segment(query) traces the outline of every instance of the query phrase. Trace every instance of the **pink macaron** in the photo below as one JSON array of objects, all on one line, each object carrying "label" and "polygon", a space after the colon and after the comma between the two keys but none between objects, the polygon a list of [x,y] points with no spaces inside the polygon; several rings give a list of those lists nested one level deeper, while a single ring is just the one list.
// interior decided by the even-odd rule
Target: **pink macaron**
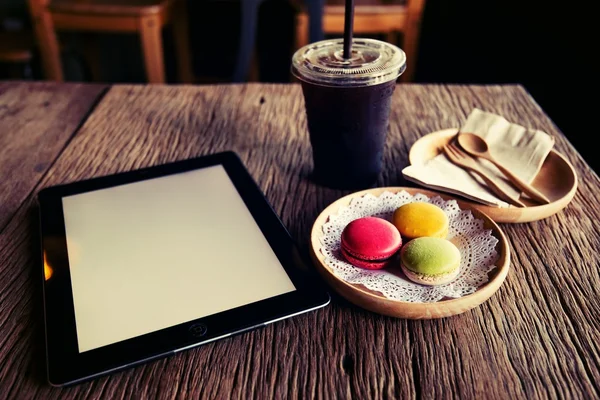
[{"label": "pink macaron", "polygon": [[346,260],[353,265],[361,268],[373,270],[383,268],[387,266],[401,247],[402,243],[401,235],[395,226],[390,222],[384,219],[376,217],[364,217],[352,221],[343,230],[341,239],[342,253]]}]

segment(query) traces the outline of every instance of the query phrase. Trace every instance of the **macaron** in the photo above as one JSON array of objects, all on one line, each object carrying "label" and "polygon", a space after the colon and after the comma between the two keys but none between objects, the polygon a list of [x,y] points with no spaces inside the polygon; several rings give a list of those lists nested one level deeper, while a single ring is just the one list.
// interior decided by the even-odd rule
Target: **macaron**
[{"label": "macaron", "polygon": [[411,202],[403,205],[396,209],[392,217],[392,221],[406,242],[409,240],[421,237],[431,237],[446,238],[448,233],[449,219],[445,212],[439,207],[433,204],[425,202]]},{"label": "macaron", "polygon": [[348,262],[355,266],[366,269],[373,270],[384,268],[392,262],[402,244],[402,239],[400,234],[394,225],[390,222],[384,219],[377,217],[364,217],[352,221],[345,227],[342,233],[341,242],[342,253]]},{"label": "macaron", "polygon": [[457,247],[447,239],[430,237],[422,237],[411,240],[404,245],[400,253],[401,267],[403,271],[409,279],[417,283],[433,286],[434,285],[440,285],[448,283],[455,279],[459,273],[460,268],[461,254]]}]

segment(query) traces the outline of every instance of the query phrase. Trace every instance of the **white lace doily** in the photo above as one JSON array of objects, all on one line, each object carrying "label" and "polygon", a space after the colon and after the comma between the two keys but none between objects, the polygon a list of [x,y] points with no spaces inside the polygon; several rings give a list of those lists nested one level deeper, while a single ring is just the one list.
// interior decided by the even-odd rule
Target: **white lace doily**
[{"label": "white lace doily", "polygon": [[[492,230],[484,229],[482,220],[476,219],[469,210],[461,210],[455,200],[446,201],[439,197],[429,198],[422,194],[412,195],[405,191],[396,193],[384,192],[378,198],[370,194],[352,200],[348,207],[342,207],[336,215],[330,215],[327,222],[323,225],[323,235],[320,239],[322,246],[320,250],[325,257],[324,261],[338,278],[352,284],[360,284],[371,290],[379,292],[388,299],[410,302],[435,302],[445,298],[456,298],[473,293],[482,285],[488,281],[488,273],[495,268],[498,255],[495,249],[498,239],[492,235]],[[449,230],[447,238],[457,246],[461,254],[460,273],[454,281],[446,285],[432,286],[421,285],[408,280],[401,270],[398,261],[397,266],[379,270],[368,270],[356,267],[346,262],[341,253],[341,235],[344,228],[350,221],[367,216],[376,216],[391,221],[392,214],[401,205],[416,201],[422,201],[438,205],[449,216]]]}]

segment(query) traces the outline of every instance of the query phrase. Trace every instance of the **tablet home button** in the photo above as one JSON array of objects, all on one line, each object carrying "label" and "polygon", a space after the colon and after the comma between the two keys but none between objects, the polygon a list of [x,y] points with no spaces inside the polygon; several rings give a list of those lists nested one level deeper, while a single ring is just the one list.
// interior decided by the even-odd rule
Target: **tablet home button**
[{"label": "tablet home button", "polygon": [[200,337],[204,336],[207,332],[207,326],[201,323],[196,323],[191,325],[188,329],[192,336],[196,337]]}]

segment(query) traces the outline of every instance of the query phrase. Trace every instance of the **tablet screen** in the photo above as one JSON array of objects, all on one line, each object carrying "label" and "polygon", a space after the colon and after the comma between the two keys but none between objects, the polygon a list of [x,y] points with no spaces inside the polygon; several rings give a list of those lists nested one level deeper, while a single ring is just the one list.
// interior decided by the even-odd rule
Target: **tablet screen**
[{"label": "tablet screen", "polygon": [[218,165],[201,169],[66,197],[62,199],[79,352],[83,352],[286,293],[296,289],[222,166]]}]

